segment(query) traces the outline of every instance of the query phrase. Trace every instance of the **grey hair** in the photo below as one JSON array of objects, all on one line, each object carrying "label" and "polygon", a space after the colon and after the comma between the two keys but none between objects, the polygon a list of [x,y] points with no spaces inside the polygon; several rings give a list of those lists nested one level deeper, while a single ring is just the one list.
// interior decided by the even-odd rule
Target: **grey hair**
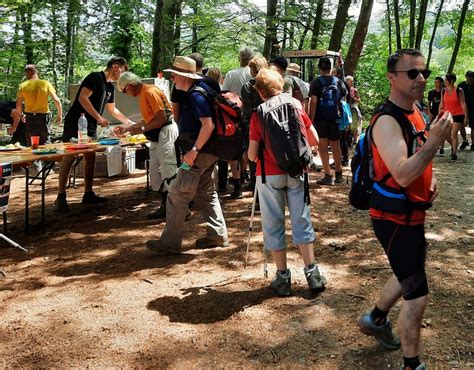
[{"label": "grey hair", "polygon": [[125,72],[123,73],[122,73],[117,81],[117,88],[120,92],[124,89],[127,84],[134,85],[134,86],[142,84],[141,80],[138,76],[131,72]]},{"label": "grey hair", "polygon": [[252,49],[248,48],[249,47],[244,47],[239,50],[239,60],[245,64],[247,65],[249,61],[253,58],[255,54]]},{"label": "grey hair", "polygon": [[349,80],[354,81],[354,80],[353,76],[349,75],[347,77],[346,75],[346,80]]}]

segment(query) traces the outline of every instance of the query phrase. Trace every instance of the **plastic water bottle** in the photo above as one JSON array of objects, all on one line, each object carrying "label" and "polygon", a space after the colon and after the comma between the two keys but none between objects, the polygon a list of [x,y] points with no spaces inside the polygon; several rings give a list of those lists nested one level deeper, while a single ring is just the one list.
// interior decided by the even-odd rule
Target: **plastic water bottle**
[{"label": "plastic water bottle", "polygon": [[81,115],[78,121],[78,143],[81,144],[87,144],[88,141],[87,130],[88,123],[84,113],[81,113]]}]

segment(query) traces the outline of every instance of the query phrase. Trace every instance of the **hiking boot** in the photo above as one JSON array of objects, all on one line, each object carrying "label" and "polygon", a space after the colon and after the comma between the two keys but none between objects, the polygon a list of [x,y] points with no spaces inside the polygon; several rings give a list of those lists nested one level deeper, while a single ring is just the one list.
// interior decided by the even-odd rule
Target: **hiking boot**
[{"label": "hiking boot", "polygon": [[370,312],[364,315],[360,318],[358,322],[359,329],[363,334],[374,336],[377,341],[387,350],[398,350],[400,347],[400,339],[393,335],[391,322],[388,317],[385,324],[379,326],[375,324],[372,320]]},{"label": "hiking boot", "polygon": [[[414,370],[425,370],[427,369],[426,364],[422,362],[423,363],[419,363],[421,364],[417,366]],[[402,370],[406,370],[407,369],[403,364],[400,369]]]},{"label": "hiking boot", "polygon": [[343,183],[343,178],[342,171],[340,172],[335,172],[335,183]]},{"label": "hiking boot", "polygon": [[182,251],[178,248],[174,248],[167,246],[160,240],[148,240],[146,243],[146,247],[150,250],[156,253],[161,256],[170,255],[179,255]]},{"label": "hiking boot", "polygon": [[309,271],[306,266],[304,269],[304,273],[310,290],[317,290],[324,289],[324,288],[327,283],[327,281],[325,277],[320,275],[319,269],[318,268],[316,264]]},{"label": "hiking boot", "polygon": [[278,272],[278,270],[275,276],[272,280],[270,286],[277,294],[279,296],[289,296],[292,294],[291,291],[291,273],[289,269],[285,277]]},{"label": "hiking boot", "polygon": [[227,239],[219,238],[212,239],[206,236],[207,237],[203,237],[196,240],[195,245],[197,248],[204,249],[213,248],[223,246],[221,247],[226,247],[230,244],[229,243]]},{"label": "hiking boot", "polygon": [[345,167],[349,166],[349,159],[343,159],[341,163],[343,167]]},{"label": "hiking boot", "polygon": [[444,148],[441,148],[439,151],[439,155],[443,157],[445,156],[445,153]]},{"label": "hiking boot", "polygon": [[166,204],[167,200],[168,192],[164,192],[161,194],[162,198],[160,206],[157,210],[150,213],[147,217],[148,219],[155,220],[162,219],[166,219]]},{"label": "hiking boot", "polygon": [[468,141],[463,141],[459,148],[460,150],[464,150],[469,144]]},{"label": "hiking boot", "polygon": [[457,154],[453,154],[455,153],[451,154],[451,160],[455,161],[456,159],[457,161]]},{"label": "hiking boot", "polygon": [[333,176],[325,174],[324,178],[318,180],[315,182],[319,185],[324,185],[333,186],[335,184]]},{"label": "hiking boot", "polygon": [[232,199],[240,199],[243,197],[242,192],[242,185],[240,179],[232,179],[232,183],[233,181],[234,188],[229,198]]},{"label": "hiking boot", "polygon": [[107,198],[96,195],[93,191],[87,191],[89,192],[85,192],[82,199],[82,204],[87,205],[100,204],[105,203],[109,200]]},{"label": "hiking boot", "polygon": [[70,211],[67,203],[66,196],[65,194],[58,194],[57,198],[54,203],[55,209],[58,213],[67,213]]}]

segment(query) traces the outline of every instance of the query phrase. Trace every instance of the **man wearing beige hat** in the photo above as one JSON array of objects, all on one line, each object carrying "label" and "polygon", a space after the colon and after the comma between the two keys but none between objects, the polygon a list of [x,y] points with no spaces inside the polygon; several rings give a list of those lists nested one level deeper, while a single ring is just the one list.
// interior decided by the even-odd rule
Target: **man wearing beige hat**
[{"label": "man wearing beige hat", "polygon": [[301,93],[300,100],[305,111],[305,112],[309,113],[309,84],[300,78],[301,74],[301,69],[299,65],[295,63],[289,63],[289,64],[286,70],[288,75],[290,75],[293,80],[298,86]]},{"label": "man wearing beige hat", "polygon": [[218,158],[214,154],[212,135],[214,131],[214,124],[212,118],[212,106],[201,93],[193,89],[197,86],[211,93],[209,86],[199,80],[203,78],[196,73],[196,64],[193,59],[177,55],[171,68],[163,71],[172,73],[171,77],[177,90],[187,91],[187,102],[180,109],[178,125],[179,129],[178,141],[180,150],[183,155],[183,163],[178,171],[176,180],[169,190],[167,201],[166,224],[160,239],[147,241],[147,247],[160,255],[176,255],[181,253],[183,229],[189,203],[194,200],[194,208],[202,213],[203,217],[207,224],[206,229],[207,235],[196,240],[196,248],[210,248],[228,245],[227,230],[221,207],[214,186],[211,176]]}]

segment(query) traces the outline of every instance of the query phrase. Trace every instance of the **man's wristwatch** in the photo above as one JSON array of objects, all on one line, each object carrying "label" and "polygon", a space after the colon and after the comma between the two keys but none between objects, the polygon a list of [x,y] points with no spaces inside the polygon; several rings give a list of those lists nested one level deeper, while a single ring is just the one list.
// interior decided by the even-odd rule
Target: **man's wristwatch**
[{"label": "man's wristwatch", "polygon": [[200,148],[199,150],[195,145],[194,147],[193,145],[192,150],[198,153],[200,152]]},{"label": "man's wristwatch", "polygon": [[140,128],[142,132],[145,132],[145,126],[143,123]]}]

